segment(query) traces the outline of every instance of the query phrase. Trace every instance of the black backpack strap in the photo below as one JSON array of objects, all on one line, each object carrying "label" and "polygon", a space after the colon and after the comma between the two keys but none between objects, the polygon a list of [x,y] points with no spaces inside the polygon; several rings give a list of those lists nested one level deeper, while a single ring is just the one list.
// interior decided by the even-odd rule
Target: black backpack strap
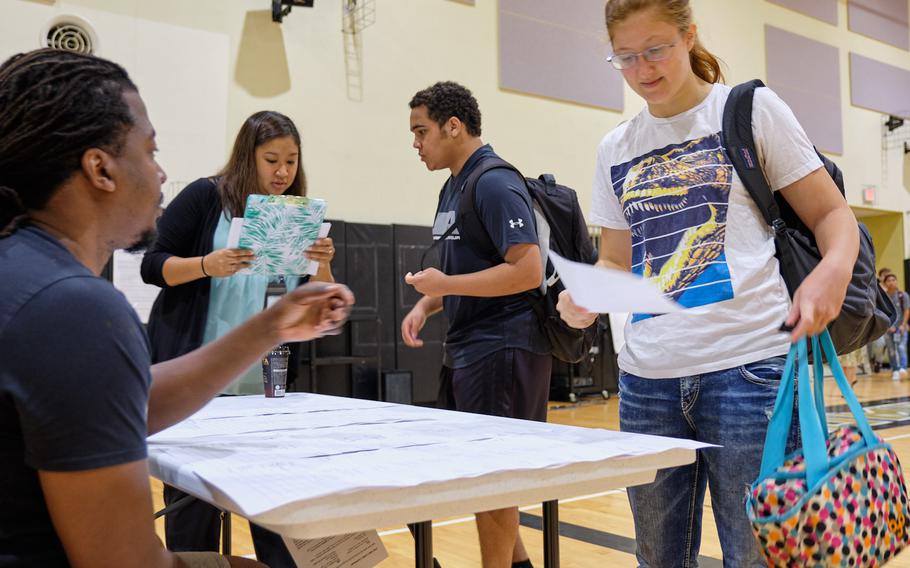
[{"label": "black backpack strap", "polygon": [[447,229],[439,238],[438,240],[435,240],[432,246],[436,246],[437,243],[446,239],[450,235],[457,229],[457,224],[453,222]]},{"label": "black backpack strap", "polygon": [[[430,247],[424,251],[422,260],[421,261],[421,265],[423,265],[423,259],[425,259],[428,254],[449,236],[458,228],[458,224],[454,221],[438,239],[434,240]],[[448,182],[443,184],[439,194],[436,213],[438,215],[440,206],[445,189]]]},{"label": "black backpack strap", "polygon": [[[489,157],[481,160],[468,176],[461,189],[455,189],[462,192],[455,220],[439,238],[435,240],[424,253],[424,257],[434,249],[457,229],[463,238],[467,234],[466,244],[473,247],[482,254],[489,256],[498,262],[504,261],[484,226],[476,209],[476,186],[481,175],[493,169],[500,168],[512,169],[524,180],[520,172],[512,165],[497,157]],[[446,185],[445,183],[439,193],[438,204],[441,204]],[[550,176],[554,184],[556,179]],[[439,205],[437,205],[437,216],[439,211]]]},{"label": "black backpack strap", "polygon": [[776,252],[780,267],[780,271],[792,299],[801,281],[803,272],[798,265],[792,243],[786,236],[788,226],[781,216],[781,211],[759,161],[752,128],[752,111],[755,88],[765,86],[759,79],[734,86],[724,107],[722,127],[723,142],[727,154],[744,186],[758,206],[764,219],[773,228]]},{"label": "black backpack strap", "polygon": [[481,159],[464,181],[456,222],[459,227],[459,233],[463,239],[467,236],[466,243],[477,251],[489,256],[499,263],[505,262],[483,224],[476,207],[476,186],[481,176],[491,170],[500,168],[513,170],[524,181],[523,175],[515,167],[498,157],[489,157]]},{"label": "black backpack strap", "polygon": [[743,184],[757,205],[767,223],[777,231],[784,227],[784,222],[781,218],[781,213],[759,161],[752,128],[752,117],[754,89],[765,86],[761,80],[756,79],[733,87],[724,107],[722,123],[722,139],[728,156]]}]

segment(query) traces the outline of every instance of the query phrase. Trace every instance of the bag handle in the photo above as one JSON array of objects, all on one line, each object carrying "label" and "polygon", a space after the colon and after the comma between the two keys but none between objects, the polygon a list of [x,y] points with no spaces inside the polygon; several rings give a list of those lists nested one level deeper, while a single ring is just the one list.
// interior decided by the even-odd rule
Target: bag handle
[{"label": "bag handle", "polygon": [[808,488],[814,487],[817,482],[825,477],[828,467],[826,440],[827,436],[823,432],[818,410],[814,402],[809,372],[807,343],[805,338],[801,338],[797,345],[798,350],[797,355],[799,364],[798,387],[800,429]]},{"label": "bag handle", "polygon": [[878,440],[866,417],[863,409],[847,379],[839,362],[833,342],[827,329],[819,337],[827,360],[837,386],[844,397],[847,404],[865,441],[867,446],[871,447],[878,444]]},{"label": "bag handle", "polygon": [[758,479],[766,479],[772,477],[775,471],[784,461],[786,443],[791,426],[794,395],[794,369],[797,352],[797,344],[793,343],[790,347],[782,374],[772,415],[766,435],[763,451],[762,460]]},{"label": "bag handle", "polygon": [[816,410],[823,433],[826,439],[829,432],[827,424],[824,399],[824,371],[820,345],[818,336],[813,336],[811,339],[813,358],[814,386],[814,397]]},{"label": "bag handle", "polygon": [[829,467],[827,455],[827,425],[824,412],[823,393],[823,369],[821,365],[822,350],[826,356],[836,384],[843,395],[861,433],[866,447],[877,445],[878,440],[871,428],[860,404],[848,382],[838,361],[835,349],[828,331],[824,330],[819,336],[812,338],[814,361],[814,393],[810,379],[807,343],[805,337],[791,345],[784,368],[775,405],[766,436],[761,465],[759,479],[766,479],[773,476],[776,469],[783,464],[785,448],[791,424],[794,395],[794,383],[798,384],[800,431],[808,483],[811,488],[826,475]]}]

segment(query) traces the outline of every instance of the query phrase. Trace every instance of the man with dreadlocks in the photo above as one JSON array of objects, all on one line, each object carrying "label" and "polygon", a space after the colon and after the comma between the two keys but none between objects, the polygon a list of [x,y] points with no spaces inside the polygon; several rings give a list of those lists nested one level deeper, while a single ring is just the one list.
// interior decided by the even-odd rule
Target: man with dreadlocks
[{"label": "man with dreadlocks", "polygon": [[263,567],[262,563],[208,552],[172,554],[164,549],[154,532],[145,437],[190,416],[275,344],[312,339],[338,330],[354,300],[349,290],[339,284],[306,284],[220,340],[166,363],[150,366],[148,343],[140,321],[124,297],[98,275],[116,248],[129,247],[152,237],[165,174],[155,161],[155,134],[135,85],[119,65],[91,56],[46,49],[13,56],[0,67],[0,439],[0,567]]}]

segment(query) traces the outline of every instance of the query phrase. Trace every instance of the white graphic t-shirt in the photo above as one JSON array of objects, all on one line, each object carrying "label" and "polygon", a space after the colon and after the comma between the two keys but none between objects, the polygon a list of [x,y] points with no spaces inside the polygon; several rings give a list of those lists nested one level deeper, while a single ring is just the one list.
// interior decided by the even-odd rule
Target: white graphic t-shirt
[{"label": "white graphic t-shirt", "polygon": [[[725,369],[788,353],[788,336],[779,331],[791,303],[778,268],[771,231],[732,166],[724,150],[721,135],[723,108],[731,89],[727,85],[715,84],[707,98],[694,108],[670,118],[656,118],[647,109],[606,135],[599,146],[593,192],[592,223],[611,229],[632,231],[632,271],[648,280],[685,309],[671,314],[631,314],[625,326],[625,345],[619,356],[619,365],[625,372],[648,378],[681,377]],[[753,113],[753,130],[760,161],[771,186],[775,191],[802,178],[822,166],[819,157],[789,107],[768,88],[755,90]]]}]

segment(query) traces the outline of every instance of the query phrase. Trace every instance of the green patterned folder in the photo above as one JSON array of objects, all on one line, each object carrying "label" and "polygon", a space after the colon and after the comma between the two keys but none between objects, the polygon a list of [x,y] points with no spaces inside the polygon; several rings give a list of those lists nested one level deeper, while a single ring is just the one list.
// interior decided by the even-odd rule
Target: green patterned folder
[{"label": "green patterned folder", "polygon": [[248,197],[238,247],[252,250],[257,257],[249,269],[250,273],[266,275],[290,275],[307,274],[310,262],[303,254],[318,238],[319,231],[325,215],[326,205],[324,200],[305,197],[261,195],[253,194]]}]

